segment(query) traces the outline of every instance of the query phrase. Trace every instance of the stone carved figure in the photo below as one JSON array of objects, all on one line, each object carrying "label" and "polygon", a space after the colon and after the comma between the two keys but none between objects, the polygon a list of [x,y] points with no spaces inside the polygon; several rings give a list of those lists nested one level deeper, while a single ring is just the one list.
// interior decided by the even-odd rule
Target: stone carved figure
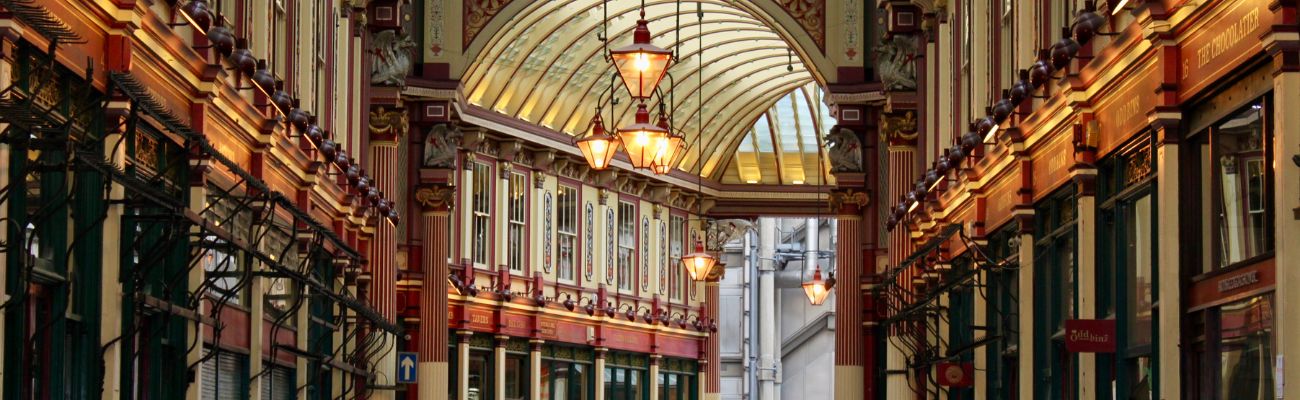
[{"label": "stone carved figure", "polygon": [[706,249],[712,251],[721,251],[726,243],[739,238],[747,232],[754,229],[754,225],[752,221],[741,219],[727,219],[712,221],[708,227]]},{"label": "stone carved figure", "polygon": [[840,127],[834,127],[825,139],[828,147],[828,156],[831,162],[831,172],[863,172],[861,143],[856,134],[851,129]]},{"label": "stone carved figure", "polygon": [[877,69],[881,79],[887,91],[907,91],[916,89],[916,57],[918,45],[918,39],[916,35],[895,34],[883,40],[875,50],[877,54]]},{"label": "stone carved figure", "polygon": [[462,134],[458,128],[450,124],[439,124],[430,129],[427,135],[423,155],[423,161],[424,167],[437,168],[454,168],[457,152]]},{"label": "stone carved figure", "polygon": [[377,85],[403,86],[407,75],[412,71],[412,60],[411,51],[416,47],[416,43],[406,34],[399,35],[396,30],[385,30],[375,34],[372,43],[371,53],[372,57],[372,63],[371,83]]}]

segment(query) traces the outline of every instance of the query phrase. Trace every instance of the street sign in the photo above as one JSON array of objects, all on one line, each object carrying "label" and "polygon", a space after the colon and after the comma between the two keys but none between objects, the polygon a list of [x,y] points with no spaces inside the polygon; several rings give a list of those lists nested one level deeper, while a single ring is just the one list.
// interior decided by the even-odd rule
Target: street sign
[{"label": "street sign", "polygon": [[397,359],[397,383],[402,384],[411,384],[416,382],[417,378],[417,353],[411,352],[399,352]]}]

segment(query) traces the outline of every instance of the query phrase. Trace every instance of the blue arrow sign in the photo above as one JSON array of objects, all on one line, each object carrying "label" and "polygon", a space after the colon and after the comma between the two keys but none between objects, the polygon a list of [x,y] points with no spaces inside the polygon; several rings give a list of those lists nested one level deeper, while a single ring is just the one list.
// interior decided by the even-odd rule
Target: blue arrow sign
[{"label": "blue arrow sign", "polygon": [[397,383],[406,384],[416,383],[417,377],[417,353],[411,352],[399,352],[397,359]]}]

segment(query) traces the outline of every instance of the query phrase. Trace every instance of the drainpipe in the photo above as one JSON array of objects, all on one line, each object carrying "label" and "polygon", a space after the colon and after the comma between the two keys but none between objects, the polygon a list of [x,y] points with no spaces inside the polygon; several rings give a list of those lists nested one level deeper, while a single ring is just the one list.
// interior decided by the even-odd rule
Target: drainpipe
[{"label": "drainpipe", "polygon": [[759,353],[758,378],[760,385],[759,400],[773,400],[777,398],[775,387],[776,371],[776,346],[779,339],[775,328],[775,308],[776,304],[775,287],[775,268],[776,220],[772,218],[759,218],[759,261],[758,265],[759,275],[759,337],[760,349]]},{"label": "drainpipe", "polygon": [[[819,252],[818,243],[819,239],[818,226],[819,222],[817,218],[808,218],[806,222],[805,235],[805,259],[804,263],[807,270],[807,274],[811,275],[812,271],[818,266],[819,258]],[[824,270],[823,273],[828,272]]]}]

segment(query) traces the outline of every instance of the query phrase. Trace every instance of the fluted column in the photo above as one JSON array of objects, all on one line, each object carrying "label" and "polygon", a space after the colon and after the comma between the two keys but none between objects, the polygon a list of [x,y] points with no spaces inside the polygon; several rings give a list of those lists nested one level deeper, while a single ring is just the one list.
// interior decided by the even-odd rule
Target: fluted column
[{"label": "fluted column", "polygon": [[[887,179],[886,194],[883,201],[876,202],[882,206],[891,206],[904,199],[906,193],[912,190],[914,180],[918,173],[916,160],[917,138],[916,125],[911,125],[912,130],[896,125],[881,128],[881,134],[886,146]],[[904,345],[899,328],[889,330],[886,347],[886,397],[893,398],[912,395],[913,391],[907,370],[908,347]],[[911,253],[913,246],[906,222],[900,222],[888,235],[889,267],[894,268]],[[905,273],[899,275],[899,281],[887,283],[911,287],[911,277]],[[901,117],[897,115],[884,115],[881,119],[892,119]],[[892,298],[885,301],[899,302],[907,299]]]},{"label": "fluted column", "polygon": [[836,316],[834,380],[835,384],[835,400],[862,400],[864,396],[864,366],[868,364],[863,351],[868,344],[863,337],[862,291],[859,281],[864,272],[864,259],[861,247],[861,238],[864,230],[861,208],[856,204],[842,200],[847,194],[843,192],[835,194],[840,197],[837,217],[836,268],[835,304]]},{"label": "fluted column", "polygon": [[[705,347],[706,357],[706,364],[703,370],[707,371],[704,378],[707,382],[704,400],[720,400],[720,343],[718,333],[713,331],[707,338]],[[719,313],[720,290],[719,282],[715,281],[705,282],[705,306],[707,317],[711,319],[716,319]]]},{"label": "fluted column", "polygon": [[[373,235],[367,256],[368,263],[372,280],[370,286],[369,301],[381,317],[389,321],[396,321],[396,275],[394,257],[397,252],[397,244],[395,238],[395,227],[392,222],[372,209],[370,221],[373,226]],[[370,144],[370,158],[369,173],[373,181],[372,185],[379,191],[381,199],[397,192],[397,161],[399,156],[396,133],[392,129],[385,131],[376,131],[372,128]],[[382,342],[390,344],[375,350],[383,353],[368,355],[375,362],[376,376],[374,384],[382,388],[395,386],[397,339],[396,335],[388,332],[377,331],[373,334],[382,335]],[[376,399],[394,399],[394,392],[390,389],[380,389],[372,392]],[[378,112],[384,112],[382,106]]]},{"label": "fluted column", "polygon": [[420,294],[419,363],[418,400],[445,400],[448,395],[449,374],[448,365],[448,326],[447,277],[449,273],[448,260],[451,240],[450,223],[451,203],[455,193],[452,188],[442,185],[423,185],[415,191],[415,198],[420,207],[423,248],[421,265],[423,276]]}]

